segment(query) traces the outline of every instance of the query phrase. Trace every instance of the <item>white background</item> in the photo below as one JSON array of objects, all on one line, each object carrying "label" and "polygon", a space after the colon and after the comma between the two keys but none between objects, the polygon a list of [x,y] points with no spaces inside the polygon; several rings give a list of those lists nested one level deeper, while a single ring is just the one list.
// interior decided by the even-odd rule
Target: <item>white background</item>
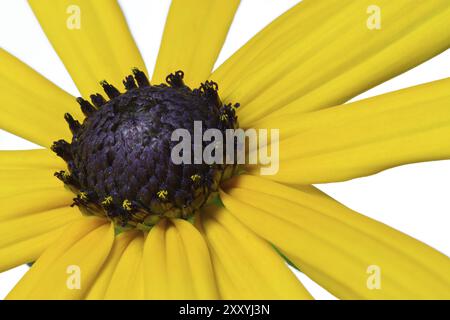
[{"label": "white background", "polygon": [[[340,183],[321,185],[320,188],[351,208],[392,226],[430,245],[450,256],[450,160],[401,166],[373,176]],[[0,45],[42,74],[73,95],[79,95],[78,91],[45,36],[25,0],[0,0]],[[170,0],[124,0],[119,1],[126,16],[133,34],[151,74],[155,62]],[[216,67],[272,20],[299,1],[295,0],[243,0],[238,11]],[[450,51],[446,52],[404,74],[381,85],[359,96],[355,100],[450,76]],[[27,269],[25,265],[0,274],[0,299],[5,296]],[[37,148],[34,144],[0,130],[0,149],[22,149]],[[302,281],[315,297],[319,299],[334,298],[303,275],[298,274]]]}]

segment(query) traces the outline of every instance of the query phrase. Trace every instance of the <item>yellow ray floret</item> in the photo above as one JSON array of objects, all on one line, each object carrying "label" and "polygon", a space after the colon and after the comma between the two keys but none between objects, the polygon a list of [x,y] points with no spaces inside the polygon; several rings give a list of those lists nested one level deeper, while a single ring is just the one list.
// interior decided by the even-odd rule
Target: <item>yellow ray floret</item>
[{"label": "yellow ray floret", "polygon": [[146,240],[144,250],[144,278],[146,285],[146,299],[217,299],[218,295],[211,263],[207,247],[199,232],[187,221],[177,219],[171,221],[163,220],[151,229]]},{"label": "yellow ray floret", "polygon": [[83,116],[73,97],[65,92],[10,54],[0,48],[0,88],[2,95],[0,126],[3,129],[45,147],[50,147],[56,137],[70,139],[71,135],[64,121],[64,113],[69,112],[75,116]]},{"label": "yellow ray floret", "polygon": [[[299,113],[274,119],[272,126],[279,126],[281,141],[279,145],[280,169],[278,173],[267,178],[283,182],[302,184],[340,181],[373,174],[385,169],[408,163],[445,159],[450,158],[450,78],[433,82],[364,100],[312,113],[302,117]],[[258,125],[269,125],[269,120]]]},{"label": "yellow ray floret", "polygon": [[354,299],[436,299],[450,298],[450,277],[448,273],[450,266],[449,258],[422,243],[382,224],[353,212],[322,194],[311,186],[295,189],[254,177],[240,177],[228,183],[221,195],[224,205],[232,214],[262,237],[273,243],[294,263],[305,273],[332,293],[341,298]]},{"label": "yellow ray floret", "polygon": [[[418,3],[407,0],[380,0],[375,3],[370,0],[305,0],[279,18],[251,40],[210,77],[221,85],[221,97],[226,101],[239,101],[242,106],[238,111],[241,127],[250,127],[254,121],[271,114],[282,114],[298,111],[310,111],[342,103],[364,91],[397,75],[425,61],[447,49],[450,45],[450,30],[447,25],[450,18],[450,2],[446,0],[427,1]],[[372,14],[378,14],[381,22],[380,30],[369,27]],[[376,12],[367,10],[376,4]]]},{"label": "yellow ray floret", "polygon": [[118,264],[121,259],[124,252],[128,246],[135,237],[139,236],[139,232],[135,231],[131,231],[129,232],[125,232],[120,234],[115,237],[114,244],[109,255],[97,277],[94,284],[90,287],[89,291],[84,298],[91,300],[95,300],[104,299],[104,298],[112,277],[115,272],[116,268]]},{"label": "yellow ray floret", "polygon": [[44,189],[52,189],[57,188],[64,189],[60,181],[54,177],[55,170],[49,169],[13,169],[11,170],[5,170],[0,177],[0,197],[6,198],[20,194],[38,191]]},{"label": "yellow ray floret", "polygon": [[136,282],[140,282],[143,284],[140,266],[141,266],[143,257],[143,252],[144,238],[142,234],[135,236],[133,240],[131,240],[122,254],[117,264],[109,282],[104,298],[109,300],[128,299],[142,299],[144,292],[139,291]]},{"label": "yellow ray floret", "polygon": [[64,161],[58,157],[57,157],[55,153],[47,149],[38,149],[34,150],[4,150],[0,151],[0,167],[2,170],[19,169],[48,169],[59,170],[65,166]]},{"label": "yellow ray floret", "polygon": [[97,274],[107,257],[113,244],[114,234],[114,226],[103,219],[88,217],[74,223],[66,229],[62,237],[50,247],[44,253],[10,293],[6,298],[11,299],[81,299],[95,280]]},{"label": "yellow ray floret", "polygon": [[155,84],[164,82],[167,75],[177,70],[183,70],[185,75],[185,82],[190,86],[197,86],[208,78],[224,42],[229,28],[240,1],[238,0],[174,0],[171,5],[155,69],[152,80]]},{"label": "yellow ray floret", "polygon": [[131,35],[119,5],[116,0],[54,0],[50,1],[28,0],[44,31],[69,72],[82,95],[87,97],[91,94],[100,90],[99,81],[106,79],[118,88],[122,87],[122,79],[135,67],[144,71],[145,67],[140,54]]},{"label": "yellow ray floret", "polygon": [[22,264],[35,261],[45,249],[46,249],[61,235],[63,230],[66,225],[82,217],[78,209],[67,206],[29,214],[6,220],[0,222],[0,272]]},{"label": "yellow ray floret", "polygon": [[22,192],[10,197],[3,197],[0,202],[0,222],[6,220],[17,218],[30,214],[49,210],[57,208],[66,207],[70,206],[73,202],[74,195],[70,192],[59,185],[58,187],[45,189],[35,190],[28,192]]},{"label": "yellow ray floret", "polygon": [[212,206],[196,218],[196,224],[206,239],[210,250],[221,299],[311,299],[312,297],[306,290],[269,243],[258,237],[243,225],[224,208]]}]

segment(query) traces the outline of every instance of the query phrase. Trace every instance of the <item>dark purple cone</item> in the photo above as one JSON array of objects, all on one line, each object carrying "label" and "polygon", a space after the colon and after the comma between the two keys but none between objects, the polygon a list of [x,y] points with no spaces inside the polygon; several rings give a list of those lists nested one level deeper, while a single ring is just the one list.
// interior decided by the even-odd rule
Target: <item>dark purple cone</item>
[{"label": "dark purple cone", "polygon": [[[236,127],[236,118],[233,107],[222,104],[217,93],[217,84],[208,82],[198,89],[192,90],[182,82],[183,72],[177,72],[168,76],[169,86],[164,84],[152,86],[141,71],[134,70],[137,87],[131,75],[123,81],[127,91],[120,94],[118,90],[106,82],[102,83],[111,101],[101,101],[101,95],[91,95],[94,104],[99,110],[89,110],[87,118],[80,126],[72,117],[66,116],[74,128],[72,143],[58,141],[53,149],[67,161],[70,174],[57,173],[66,184],[74,184],[80,192],[74,204],[81,206],[101,208],[114,221],[122,224],[141,223],[150,215],[162,216],[169,211],[184,217],[193,213],[207,200],[210,193],[216,191],[219,178],[225,169],[225,165],[191,164],[175,165],[171,159],[171,150],[178,142],[171,142],[172,132],[177,129],[187,129],[194,138],[194,121],[202,121],[203,132],[208,129],[215,128],[223,130]],[[222,116],[225,112],[228,116],[225,122]]]}]

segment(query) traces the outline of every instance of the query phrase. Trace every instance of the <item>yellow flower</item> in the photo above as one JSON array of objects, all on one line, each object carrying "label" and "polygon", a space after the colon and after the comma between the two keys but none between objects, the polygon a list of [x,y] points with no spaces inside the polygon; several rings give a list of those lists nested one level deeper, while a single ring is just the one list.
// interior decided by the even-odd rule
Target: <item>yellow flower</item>
[{"label": "yellow flower", "polygon": [[[194,88],[207,79],[218,83],[223,104],[239,102],[241,106],[236,111],[241,128],[280,128],[280,170],[276,175],[259,176],[258,166],[246,167],[244,173],[221,182],[219,194],[222,205],[202,205],[193,222],[178,211],[170,211],[179,218],[149,218],[156,223],[150,230],[130,227],[117,234],[119,225],[113,216],[101,217],[82,215],[77,207],[71,207],[74,197],[53,174],[68,168],[49,149],[54,141],[61,138],[72,141],[62,116],[67,112],[77,119],[85,119],[73,98],[4,50],[0,50],[1,128],[39,144],[47,149],[23,151],[1,151],[0,222],[0,272],[31,261],[37,261],[7,297],[13,299],[309,299],[310,295],[286,265],[284,258],[337,297],[345,299],[405,299],[450,298],[450,261],[446,256],[415,239],[349,209],[322,193],[310,184],[348,180],[407,163],[450,158],[450,78],[343,105],[350,98],[411,68],[447,49],[450,44],[450,1],[444,0],[415,2],[408,0],[378,0],[377,5],[384,11],[381,30],[371,30],[365,25],[366,11],[373,1],[304,0],[267,26],[216,70],[212,70],[239,2],[235,0],[173,0],[151,84],[160,84],[174,71],[183,70],[185,83]],[[30,4],[46,34],[84,97],[100,90],[99,82],[119,88],[131,69],[146,70],[117,2],[107,0],[78,0],[77,5],[91,14],[83,15],[79,31],[66,28],[66,9],[74,1],[54,0],[51,6],[40,0],[31,0]],[[70,290],[67,284],[68,268],[75,265],[82,271],[80,290]],[[368,271],[374,265],[382,271],[381,288],[370,287]],[[78,198],[87,209],[94,195],[85,193]],[[135,204],[127,200],[122,206],[130,211]],[[140,212],[135,212],[132,219],[141,219]],[[105,204],[113,206],[116,195]],[[154,204],[166,209],[168,202]],[[164,198],[176,195],[164,193]],[[64,175],[64,182],[72,178]]]}]

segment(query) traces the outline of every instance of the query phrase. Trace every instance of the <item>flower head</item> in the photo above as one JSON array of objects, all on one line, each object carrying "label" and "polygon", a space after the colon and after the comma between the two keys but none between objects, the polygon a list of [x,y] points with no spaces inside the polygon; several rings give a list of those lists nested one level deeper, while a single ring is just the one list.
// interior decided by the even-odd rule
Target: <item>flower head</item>
[{"label": "flower head", "polygon": [[[212,70],[240,1],[234,0],[221,1],[199,0],[193,1],[172,1],[156,66],[151,81],[117,2],[79,0],[73,14],[90,10],[81,19],[68,23],[64,6],[73,6],[70,0],[55,0],[52,6],[41,0],[30,0],[32,9],[83,96],[75,99],[6,52],[0,49],[0,87],[2,91],[0,127],[47,148],[42,150],[0,151],[1,179],[0,200],[0,272],[31,261],[37,261],[7,297],[11,299],[307,299],[313,298],[286,265],[286,261],[339,298],[358,299],[450,298],[449,258],[417,240],[347,208],[315,188],[311,184],[349,180],[403,164],[450,158],[450,78],[343,105],[348,99],[419,64],[449,47],[450,2],[443,0],[416,3],[409,0],[377,0],[377,7],[361,1],[304,0],[267,26],[217,69]],[[171,160],[172,133],[179,128],[192,134],[196,120],[202,123],[204,130],[253,129],[278,129],[280,139],[268,140],[251,151],[261,155],[273,145],[279,146],[280,170],[275,175],[259,176],[260,165],[217,163],[176,164]],[[370,17],[370,23],[363,23],[367,14],[383,14],[382,25]],[[96,92],[102,87],[107,97]]]}]

